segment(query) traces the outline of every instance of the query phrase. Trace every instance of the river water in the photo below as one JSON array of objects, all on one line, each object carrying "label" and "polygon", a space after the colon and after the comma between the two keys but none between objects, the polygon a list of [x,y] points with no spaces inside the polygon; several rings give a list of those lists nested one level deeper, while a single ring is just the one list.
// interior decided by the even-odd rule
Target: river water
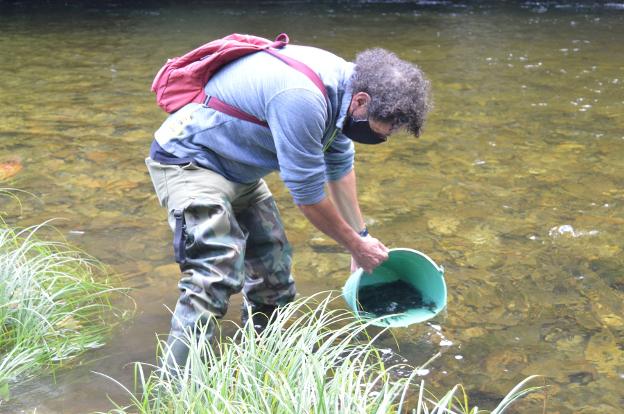
[{"label": "river water", "polygon": [[[391,247],[411,247],[425,252],[445,267],[449,294],[448,309],[431,323],[394,331],[403,357],[415,365],[442,351],[423,377],[432,390],[440,392],[461,381],[474,402],[487,409],[526,375],[540,374],[548,387],[546,409],[553,413],[624,413],[624,254],[624,2],[423,2],[392,4],[266,3],[152,3],[131,7],[119,3],[96,7],[88,5],[0,4],[0,161],[23,166],[9,184],[33,194],[22,196],[22,209],[4,199],[0,208],[10,224],[23,226],[54,218],[56,227],[72,242],[111,266],[132,290],[138,313],[106,346],[83,357],[80,364],[17,388],[3,412],[81,413],[112,408],[107,396],[123,403],[124,392],[101,372],[132,387],[132,361],[154,362],[156,333],[167,333],[170,307],[175,306],[177,278],[164,211],[159,208],[143,163],[153,132],[164,118],[149,90],[152,78],[167,57],[176,56],[204,42],[235,31],[271,37],[286,31],[294,43],[313,45],[352,59],[357,51],[374,46],[389,48],[405,59],[418,63],[432,80],[436,105],[421,139],[398,135],[382,146],[356,148],[360,199],[371,233]],[[341,287],[348,275],[348,255],[312,227],[297,210],[276,174],[267,179],[278,201],[295,253],[295,277],[302,295]],[[541,394],[520,404],[517,412],[542,412],[543,399]],[[227,319],[239,320],[240,297],[234,297]],[[393,341],[386,337],[379,346],[390,347]]]}]

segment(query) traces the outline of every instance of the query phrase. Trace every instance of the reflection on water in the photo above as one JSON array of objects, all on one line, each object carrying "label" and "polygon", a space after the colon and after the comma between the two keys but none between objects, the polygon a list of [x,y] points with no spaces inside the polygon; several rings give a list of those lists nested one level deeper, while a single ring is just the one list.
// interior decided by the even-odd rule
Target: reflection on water
[{"label": "reflection on water", "polygon": [[[211,39],[237,30],[271,37],[284,30],[294,42],[324,47],[350,59],[363,47],[384,46],[421,65],[433,82],[436,105],[424,136],[418,140],[399,135],[386,145],[372,148],[358,147],[357,167],[362,206],[373,234],[392,247],[410,247],[426,252],[446,267],[450,306],[430,324],[396,330],[401,353],[411,364],[423,363],[439,350],[444,354],[421,373],[435,391],[463,382],[475,401],[486,408],[528,374],[542,374],[549,385],[548,409],[553,412],[618,412],[624,403],[624,278],[622,274],[624,229],[624,53],[624,4],[528,2],[518,4],[430,2],[352,5],[272,3],[261,5],[198,3],[175,7],[168,5],[129,9],[118,4],[103,8],[83,6],[32,9],[30,5],[0,6],[0,113],[0,163],[11,166],[12,185],[33,193],[37,197],[24,196],[22,210],[3,199],[1,208],[10,224],[26,225],[57,217],[56,225],[72,241],[125,274],[126,285],[134,287],[139,314],[108,346],[91,354],[89,361],[52,379],[34,381],[20,389],[7,412],[38,407],[37,413],[74,413],[111,408],[106,393],[123,400],[121,389],[91,371],[112,375],[131,387],[132,361],[154,361],[154,334],[168,331],[169,308],[176,302],[176,267],[172,261],[164,212],[158,208],[143,162],[151,136],[163,118],[148,89],[153,76],[165,59]],[[349,257],[304,221],[276,176],[269,178],[296,251],[296,278],[301,294],[342,287],[348,273]],[[543,402],[531,398],[518,407],[519,412],[536,412]],[[239,320],[240,297],[234,297],[228,319]],[[393,347],[389,337],[380,346]]]}]

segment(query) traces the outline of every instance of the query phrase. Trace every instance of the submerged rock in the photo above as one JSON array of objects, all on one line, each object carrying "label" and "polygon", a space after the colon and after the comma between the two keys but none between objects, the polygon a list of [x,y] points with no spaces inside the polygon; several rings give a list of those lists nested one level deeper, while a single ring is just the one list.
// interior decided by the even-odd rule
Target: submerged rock
[{"label": "submerged rock", "polygon": [[21,161],[18,157],[14,157],[16,158],[6,160],[4,161],[0,161],[0,181],[5,180],[12,177],[22,170],[23,167]]},{"label": "submerged rock", "polygon": [[429,230],[435,234],[445,236],[457,234],[456,233],[459,226],[460,222],[457,218],[448,216],[435,216],[428,219],[427,224]]}]

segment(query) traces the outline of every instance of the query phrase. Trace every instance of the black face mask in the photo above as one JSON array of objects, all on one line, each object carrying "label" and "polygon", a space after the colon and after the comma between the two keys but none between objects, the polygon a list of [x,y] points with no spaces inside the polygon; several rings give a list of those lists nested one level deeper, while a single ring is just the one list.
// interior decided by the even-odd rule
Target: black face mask
[{"label": "black face mask", "polygon": [[343,128],[342,132],[349,138],[357,143],[376,145],[385,142],[387,138],[373,131],[370,127],[368,119],[360,120],[356,120],[351,117],[349,117]]}]

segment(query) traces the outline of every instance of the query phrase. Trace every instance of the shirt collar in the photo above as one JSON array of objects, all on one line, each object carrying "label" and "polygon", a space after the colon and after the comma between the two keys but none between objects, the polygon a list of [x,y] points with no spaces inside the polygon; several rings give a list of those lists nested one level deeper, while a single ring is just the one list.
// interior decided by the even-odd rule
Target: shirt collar
[{"label": "shirt collar", "polygon": [[345,70],[344,77],[343,76],[344,81],[342,86],[344,91],[340,105],[338,116],[336,123],[336,127],[341,130],[342,130],[347,117],[348,110],[352,99],[353,94],[352,87],[352,77],[354,69],[354,64],[350,62]]}]

